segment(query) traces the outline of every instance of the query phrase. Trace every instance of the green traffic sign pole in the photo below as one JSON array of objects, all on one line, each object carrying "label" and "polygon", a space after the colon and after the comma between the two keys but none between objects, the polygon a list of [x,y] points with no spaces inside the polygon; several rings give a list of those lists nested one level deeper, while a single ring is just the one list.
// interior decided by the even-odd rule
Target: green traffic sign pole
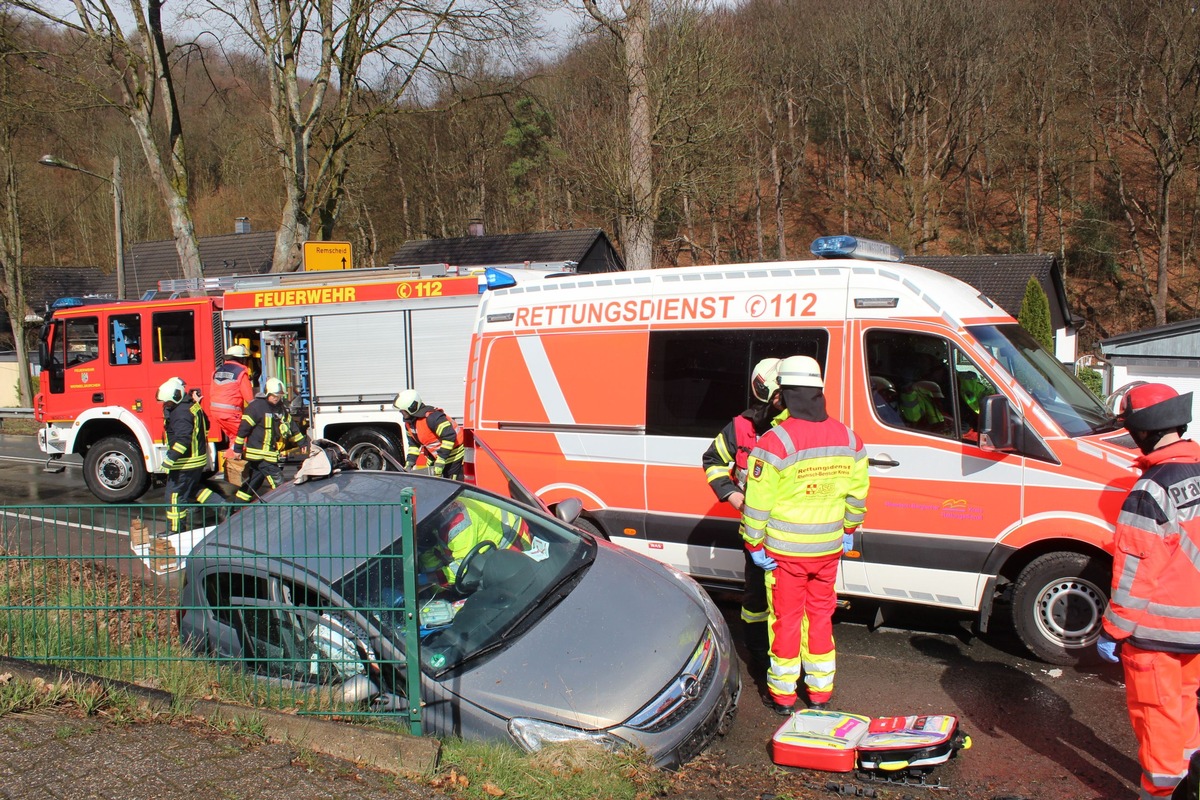
[{"label": "green traffic sign pole", "polygon": [[410,734],[418,736],[422,735],[421,707],[420,652],[417,581],[417,562],[415,544],[415,502],[413,488],[405,488],[400,493],[401,513],[401,532],[403,557],[404,607],[404,629],[406,660],[406,693]]}]

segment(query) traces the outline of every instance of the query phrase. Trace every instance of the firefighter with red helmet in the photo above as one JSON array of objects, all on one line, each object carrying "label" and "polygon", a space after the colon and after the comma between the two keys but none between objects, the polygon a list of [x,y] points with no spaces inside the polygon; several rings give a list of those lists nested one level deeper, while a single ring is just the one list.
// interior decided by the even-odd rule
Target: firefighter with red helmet
[{"label": "firefighter with red helmet", "polygon": [[420,455],[424,453],[434,476],[462,480],[465,449],[461,433],[443,410],[424,403],[416,390],[406,389],[398,394],[393,404],[401,412],[407,436],[406,469],[414,469]]},{"label": "firefighter with red helmet", "polygon": [[171,377],[158,388],[156,396],[163,405],[165,438],[167,449],[162,465],[167,475],[166,492],[168,532],[179,533],[187,528],[186,522],[189,512],[183,505],[190,503],[206,504],[223,502],[222,498],[204,483],[204,473],[208,463],[208,421],[201,405],[201,392],[197,389],[188,390],[184,381],[177,377]]},{"label": "firefighter with red helmet", "polygon": [[209,406],[215,423],[227,441],[231,452],[245,408],[254,400],[254,391],[251,383],[250,372],[246,364],[250,354],[248,348],[241,344],[235,344],[225,352],[224,361],[214,372]]},{"label": "firefighter with red helmet", "polygon": [[869,480],[865,444],[850,428],[827,415],[820,365],[810,356],[791,356],[779,363],[779,388],[789,417],[763,435],[748,460],[749,471],[743,515],[745,545],[755,563],[766,571],[770,657],[767,679],[769,705],[777,714],[788,715],[794,710],[802,671],[810,708],[825,708],[832,695],[836,663],[832,619],[836,604],[835,584],[841,555],[852,548],[854,533],[863,520]]},{"label": "firefighter with red helmet", "polygon": [[[748,457],[761,435],[788,417],[779,394],[778,375],[779,358],[767,358],[758,362],[752,371],[750,384],[754,402],[720,431],[703,454],[701,462],[708,482],[718,500],[729,503],[740,514],[744,505]],[[743,625],[744,638],[752,666],[764,668],[767,662],[768,644],[767,622],[768,612],[764,571],[751,559],[749,551],[745,551],[744,585],[740,615]]]},{"label": "firefighter with red helmet", "polygon": [[269,378],[265,384],[265,395],[254,399],[246,409],[233,443],[234,456],[240,458],[244,456],[247,462],[243,475],[243,483],[234,496],[242,503],[253,500],[264,483],[272,490],[282,483],[282,469],[280,461],[282,451],[303,445],[307,437],[297,428],[284,402],[286,387],[279,378]]},{"label": "firefighter with red helmet", "polygon": [[1121,398],[1118,417],[1143,455],[1135,463],[1143,472],[1123,503],[1116,525],[1111,596],[1097,648],[1102,659],[1123,664],[1129,716],[1139,745],[1138,757],[1142,768],[1139,798],[1196,797],[1195,789],[1188,790],[1189,759],[1200,750],[1200,720],[1196,711],[1200,678],[1200,445],[1182,437],[1191,418],[1192,393],[1181,395],[1165,384],[1147,383],[1131,387]]}]

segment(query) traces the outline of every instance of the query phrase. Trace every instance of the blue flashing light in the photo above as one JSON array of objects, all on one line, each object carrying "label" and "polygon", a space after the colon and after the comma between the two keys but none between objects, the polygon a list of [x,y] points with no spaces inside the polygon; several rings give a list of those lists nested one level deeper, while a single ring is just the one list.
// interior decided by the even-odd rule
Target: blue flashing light
[{"label": "blue flashing light", "polygon": [[55,300],[51,305],[51,310],[79,307],[85,305],[84,300],[78,297],[65,297]]},{"label": "blue flashing light", "polygon": [[485,270],[485,274],[487,289],[491,290],[505,288],[517,285],[516,279],[509,273],[497,268],[490,267]]},{"label": "blue flashing light", "polygon": [[814,240],[810,248],[812,255],[824,258],[856,258],[866,260],[897,262],[904,260],[904,252],[897,247],[887,243],[846,235],[820,237]]}]

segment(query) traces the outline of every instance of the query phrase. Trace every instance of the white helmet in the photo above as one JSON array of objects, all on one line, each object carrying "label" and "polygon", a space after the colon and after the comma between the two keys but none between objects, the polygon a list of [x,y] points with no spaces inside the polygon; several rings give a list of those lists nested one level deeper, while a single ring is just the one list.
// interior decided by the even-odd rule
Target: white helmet
[{"label": "white helmet", "polygon": [[230,358],[235,358],[244,359],[249,357],[249,350],[245,345],[239,344],[235,344],[228,349],[225,353],[225,357]]},{"label": "white helmet", "polygon": [[265,384],[265,393],[268,395],[284,395],[286,390],[284,383],[278,378],[269,378]]},{"label": "white helmet", "polygon": [[799,386],[823,388],[823,382],[820,367],[816,360],[808,356],[797,355],[786,358],[781,361],[778,368],[778,379],[781,387],[795,387]]},{"label": "white helmet", "polygon": [[768,402],[779,388],[778,371],[780,359],[771,357],[759,361],[752,370],[751,379],[752,392],[757,399],[763,402]]},{"label": "white helmet", "polygon": [[183,399],[186,393],[186,385],[184,381],[177,377],[172,377],[158,387],[156,396],[158,401],[165,402],[180,403]]},{"label": "white helmet", "polygon": [[392,405],[405,414],[414,414],[422,404],[421,398],[418,392],[413,389],[407,389],[400,392],[396,397]]}]

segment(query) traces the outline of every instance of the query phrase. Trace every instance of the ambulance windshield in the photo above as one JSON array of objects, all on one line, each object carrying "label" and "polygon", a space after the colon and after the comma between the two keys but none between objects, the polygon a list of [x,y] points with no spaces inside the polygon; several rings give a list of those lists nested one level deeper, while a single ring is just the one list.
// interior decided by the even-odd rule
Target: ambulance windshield
[{"label": "ambulance windshield", "polygon": [[1067,434],[1073,437],[1109,432],[1120,428],[1104,404],[1061,363],[1018,324],[994,326],[974,326],[969,329],[979,343],[1046,411]]}]

